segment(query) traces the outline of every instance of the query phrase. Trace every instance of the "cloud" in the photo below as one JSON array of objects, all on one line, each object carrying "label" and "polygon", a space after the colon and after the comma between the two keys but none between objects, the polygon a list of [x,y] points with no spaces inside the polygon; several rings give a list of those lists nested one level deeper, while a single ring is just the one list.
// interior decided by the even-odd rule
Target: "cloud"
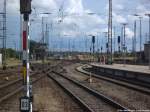
[{"label": "cloud", "polygon": [[[32,8],[36,8],[36,10],[46,12],[44,11],[49,12],[55,9],[55,10],[58,9],[58,5],[57,5],[55,0],[32,0]],[[19,4],[20,6],[20,0],[7,0],[7,11],[10,13],[19,13],[20,8]],[[0,0],[0,7],[1,5],[0,9],[2,12],[3,8],[3,1],[5,0]]]},{"label": "cloud", "polygon": [[61,35],[65,37],[70,38],[78,37],[80,34],[81,33],[76,31],[70,30],[65,31],[67,30],[63,31],[62,30]]},{"label": "cloud", "polygon": [[114,22],[119,23],[119,24],[122,23],[126,23],[127,22],[126,18],[122,16],[115,13],[113,13],[113,18]]},{"label": "cloud", "polygon": [[66,12],[68,12],[70,14],[74,13],[81,14],[85,11],[84,10],[82,0],[69,0],[68,7],[66,10]]},{"label": "cloud", "polygon": [[86,35],[95,35],[96,36],[100,34],[101,33],[101,29],[96,28],[86,33]]},{"label": "cloud", "polygon": [[146,7],[144,7],[144,6],[140,4],[140,6],[139,4],[136,8],[137,12],[143,12],[147,11]]},{"label": "cloud", "polygon": [[[59,33],[63,35],[72,35],[77,36],[79,39],[83,33],[84,32],[91,34],[97,34],[97,32],[104,32],[108,31],[107,25],[108,21],[108,16],[106,16],[108,13],[108,1],[103,0],[99,0],[104,4],[107,4],[106,7],[99,7],[96,9],[97,8],[91,5],[96,4],[96,3],[90,4],[95,1],[90,2],[85,0],[32,0],[32,8],[36,8],[37,13],[44,12],[54,12],[55,14],[47,16],[47,19],[44,19],[50,22],[53,20],[53,32],[55,36]],[[146,12],[150,12],[150,6],[149,4],[150,0],[129,0],[131,1],[125,0],[113,0],[113,26],[117,27],[119,31],[115,33],[121,32],[120,31],[120,30],[117,26],[119,25],[120,27],[120,23],[124,23],[128,22],[128,28],[126,28],[127,39],[128,38],[130,38],[134,36],[134,34],[132,30],[133,26],[133,20],[138,19],[131,16],[135,13],[145,14]],[[18,15],[19,11],[19,0],[7,0],[8,23],[7,23],[9,26],[10,19],[12,19],[16,21],[18,21],[19,17]],[[35,38],[40,37],[38,32],[41,30],[41,16],[34,18],[34,9],[31,16],[31,17],[35,19],[35,21],[37,20],[40,25],[37,29],[35,23],[34,25],[35,29],[32,29],[36,31],[37,32],[31,36]],[[58,24],[58,20],[60,19],[59,10],[61,6],[63,6],[64,16],[65,14],[63,22]],[[99,11],[102,11],[103,15],[87,15],[87,13],[92,13],[94,12],[99,13]],[[17,13],[14,18],[11,18],[9,16],[10,13]],[[147,32],[147,26],[146,28],[143,22],[143,31]],[[0,0],[0,6],[3,6],[3,0]],[[14,22],[12,22],[13,26],[19,26]],[[8,28],[12,31],[11,27]],[[132,27],[131,29],[131,25],[132,23]],[[144,23],[147,23],[147,19],[146,22]],[[100,8],[101,10],[98,9]]]},{"label": "cloud", "polygon": [[95,15],[96,16],[92,16],[84,15],[82,16],[72,16],[64,18],[63,25],[62,27],[67,29],[65,30],[70,30],[71,26],[73,27],[72,30],[75,30],[75,26],[76,28],[77,29],[81,31],[79,32],[83,31],[81,32],[87,32],[92,30],[96,28],[98,28],[103,24],[106,22],[101,18],[100,17]]},{"label": "cloud", "polygon": [[113,8],[113,10],[123,10],[124,8],[124,6],[120,4],[116,4]]},{"label": "cloud", "polygon": [[[19,4],[19,0],[6,0],[6,5],[7,3],[6,9],[7,7],[7,13],[19,13],[19,7],[20,9]],[[0,6],[0,11],[3,11],[4,1],[5,0],[0,0],[0,4],[1,8]]]},{"label": "cloud", "polygon": [[[59,31],[63,33],[62,34],[65,32],[69,32],[69,34],[74,35],[79,34],[79,32],[88,32],[92,30],[97,28],[98,29],[102,24],[106,24],[106,20],[105,20],[98,15],[94,14],[95,15],[88,15],[88,13],[93,13],[90,9],[86,9],[84,8],[82,0],[69,0],[68,2],[67,0],[64,6],[64,13],[65,15],[63,21],[59,26],[62,31]],[[65,7],[66,6],[68,7]]]},{"label": "cloud", "polygon": [[134,36],[134,32],[129,28],[126,28],[126,34],[127,38],[132,38]]},{"label": "cloud", "polygon": [[58,9],[58,6],[54,0],[33,0],[32,2],[32,6],[36,8],[36,10],[38,10],[40,12],[52,12],[50,11]]}]

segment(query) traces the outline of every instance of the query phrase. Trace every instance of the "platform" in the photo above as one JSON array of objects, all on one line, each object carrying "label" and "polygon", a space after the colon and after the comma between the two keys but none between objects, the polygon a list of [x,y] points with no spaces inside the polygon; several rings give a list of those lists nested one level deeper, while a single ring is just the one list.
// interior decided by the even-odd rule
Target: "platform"
[{"label": "platform", "polygon": [[92,66],[101,67],[112,69],[121,70],[133,72],[136,72],[148,74],[150,75],[150,71],[148,66],[134,65],[129,65],[125,64],[127,65],[120,64],[106,65],[102,64],[104,65],[97,63],[91,63]]},{"label": "platform", "polygon": [[150,71],[148,66],[131,65],[129,65],[116,64],[110,65],[104,65],[97,63],[91,63],[90,65],[93,67],[91,68],[93,72],[94,71],[96,73],[100,73],[102,75],[109,76],[113,78],[114,77],[123,78],[127,80],[136,80],[140,82],[142,82],[149,83],[150,85]]}]

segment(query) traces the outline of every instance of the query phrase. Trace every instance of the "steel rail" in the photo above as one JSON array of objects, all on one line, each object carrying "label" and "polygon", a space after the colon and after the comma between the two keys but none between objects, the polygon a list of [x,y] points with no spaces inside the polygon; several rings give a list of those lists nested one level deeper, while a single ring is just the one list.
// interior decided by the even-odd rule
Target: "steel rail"
[{"label": "steel rail", "polygon": [[[14,84],[15,84],[23,80],[23,78],[19,78],[21,79],[17,79],[7,83],[2,85],[0,85],[0,89],[7,88],[5,87],[12,86]],[[33,73],[33,74],[30,75],[32,76],[37,73]]]},{"label": "steel rail", "polygon": [[[23,78],[19,78],[19,79],[14,80],[4,84],[0,85],[0,89],[2,89],[17,83],[23,80]],[[51,69],[47,68],[44,70],[39,72],[37,71],[33,73],[30,75],[31,77],[35,75],[35,74],[39,74],[46,71],[50,70]]]},{"label": "steel rail", "polygon": [[[24,89],[24,86],[22,86],[20,87],[14,91],[0,98],[0,103],[6,100],[20,92],[22,92],[20,91]],[[42,75],[44,76],[41,76],[33,81],[32,82],[33,85],[35,83],[45,76],[47,75]]]},{"label": "steel rail", "polygon": [[[6,94],[8,95],[4,95],[4,96],[0,98],[0,103],[8,99],[13,96],[19,92],[22,92],[20,91],[24,89],[24,87],[22,86],[20,87],[14,91],[11,91],[13,92]],[[14,81],[12,81],[8,83],[1,86],[0,85],[0,89],[7,88],[8,86],[12,86],[12,84],[15,84],[23,80],[22,78],[20,79],[18,79]],[[50,72],[50,68],[46,67],[48,68],[46,68],[43,70],[39,72],[37,70],[36,72],[31,74],[32,78],[35,74],[43,74],[41,73],[48,74],[46,73]],[[43,75],[37,78],[38,79],[33,79],[32,84],[36,83],[38,81],[42,78],[46,76],[47,75]]]},{"label": "steel rail", "polygon": [[[111,83],[113,83],[127,88],[130,89],[137,91],[141,93],[143,93],[149,95],[150,95],[150,90],[146,88],[144,88],[138,85],[134,84],[131,83],[126,81],[122,82],[121,81],[123,80],[119,80],[114,78],[113,79],[109,77],[105,76],[101,76],[96,74],[97,73],[92,73],[92,76],[99,79],[107,81]],[[76,72],[77,71],[86,75],[87,75],[91,74],[86,70],[82,68],[82,71],[76,68]]]},{"label": "steel rail", "polygon": [[[89,93],[100,99],[101,99],[105,102],[117,109],[120,110],[128,112],[129,109],[128,109],[115,101],[109,98],[102,94],[101,94],[98,92],[84,85],[73,79],[67,77],[61,74],[54,71],[51,72],[56,73],[54,74],[58,75],[70,81],[76,85],[77,85],[82,88]],[[79,104],[83,103],[82,104],[82,106],[85,108],[83,109],[87,109],[91,107],[87,107],[83,101],[78,100]],[[49,75],[48,76],[54,80],[56,83],[56,80],[52,77]],[[68,88],[62,87],[66,89],[64,90],[67,91],[67,89]],[[76,97],[77,100],[79,98],[77,96],[73,96]],[[58,81],[57,82],[58,84],[62,86]],[[91,109],[89,111],[89,112],[93,112],[94,111],[90,111]],[[69,92],[71,94],[68,90],[67,94]]]},{"label": "steel rail", "polygon": [[53,77],[50,75],[47,76],[52,79],[54,82],[55,80],[55,84],[56,82],[64,91],[65,92],[68,94],[69,94],[70,97],[74,99],[77,104],[79,104],[79,107],[80,105],[82,109],[86,112],[95,112],[85,103],[83,102],[85,101],[83,101],[78,97],[73,94],[73,92],[72,92],[68,89],[66,88]]}]

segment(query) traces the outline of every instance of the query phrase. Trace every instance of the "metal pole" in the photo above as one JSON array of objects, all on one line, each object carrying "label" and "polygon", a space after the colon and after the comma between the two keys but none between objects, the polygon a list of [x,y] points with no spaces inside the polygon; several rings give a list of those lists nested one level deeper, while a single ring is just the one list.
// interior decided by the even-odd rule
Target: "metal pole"
[{"label": "metal pole", "polygon": [[20,53],[19,57],[21,61],[22,58],[22,52],[21,54],[22,48],[22,15],[20,15],[20,52],[19,55]]},{"label": "metal pole", "polygon": [[45,57],[44,58],[45,54],[44,48],[45,50],[44,45],[45,41],[44,36],[45,38],[44,31],[44,17],[42,17],[42,52],[43,50],[42,55],[42,62],[44,65],[44,59]]},{"label": "metal pole", "polygon": [[25,78],[24,79],[24,83],[26,94],[26,96],[30,98],[30,83],[29,74],[30,76],[29,69],[30,68],[29,61],[29,42],[28,42],[30,38],[29,35],[29,15],[27,14],[22,15],[24,16],[23,27],[23,40],[22,38],[23,42],[22,40],[23,50],[23,63],[24,73],[24,77],[27,77]]},{"label": "metal pole", "polygon": [[32,112],[32,86],[30,84],[30,77],[29,79],[30,74],[29,69],[30,69],[29,56],[29,46],[30,42],[29,44],[30,39],[29,34],[29,15],[31,12],[31,0],[20,0],[20,13],[23,14],[23,22],[22,26],[23,24],[22,31],[22,55],[23,77],[24,94],[24,97],[21,97],[20,100],[20,111],[23,112]]},{"label": "metal pole", "polygon": [[[149,41],[148,44],[150,44],[150,14],[147,15],[149,16]],[[150,70],[150,50],[149,50],[149,70]],[[149,45],[150,46],[150,45]]]},{"label": "metal pole", "polygon": [[142,17],[138,17],[140,18],[140,53],[142,50]]},{"label": "metal pole", "polygon": [[46,58],[48,56],[47,53],[47,52],[49,49],[49,27],[47,23],[46,26],[46,33],[45,31],[46,39]]},{"label": "metal pole", "polygon": [[123,60],[123,54],[124,50],[123,49],[123,38],[124,34],[123,36],[124,28],[122,25],[121,30],[121,57]]},{"label": "metal pole", "polygon": [[150,13],[149,15],[149,44],[150,42]]},{"label": "metal pole", "polygon": [[[150,69],[150,49],[149,51],[149,71]],[[150,42],[149,45],[150,47]]]},{"label": "metal pole", "polygon": [[93,43],[93,62],[94,62],[95,50],[95,43]]},{"label": "metal pole", "polygon": [[108,36],[108,32],[104,32],[106,41],[106,49],[105,53],[107,54],[106,58],[107,56],[107,61],[108,59],[108,45],[107,47],[108,43],[108,38],[109,40]]},{"label": "metal pole", "polygon": [[4,4],[3,13],[3,57],[2,55],[3,59],[2,63],[3,67],[3,70],[7,69],[6,68],[6,28],[7,30],[6,25],[6,0],[4,0]]},{"label": "metal pole", "polygon": [[116,41],[116,37],[115,39],[116,35],[116,27],[114,27],[114,52],[115,54],[116,45],[115,47]]},{"label": "metal pole", "polygon": [[[149,39],[148,44],[150,44],[150,14],[144,14],[149,17]],[[150,69],[150,49],[149,51],[149,71]]]},{"label": "metal pole", "polygon": [[95,43],[93,43],[93,56],[95,52]]},{"label": "metal pole", "polygon": [[132,55],[134,55],[134,35],[132,38]]},{"label": "metal pole", "polygon": [[140,15],[136,14],[133,15],[139,17],[140,26],[139,30],[140,30],[139,34],[140,32],[139,36],[140,34],[140,54],[139,59],[141,63],[142,55],[142,17]]},{"label": "metal pole", "polygon": [[110,36],[111,40],[111,55],[110,53],[111,57],[111,65],[113,62],[113,49],[112,45],[113,45],[112,32],[113,27],[112,24],[112,0],[110,2],[110,21],[111,25],[110,23],[111,32]]},{"label": "metal pole", "polygon": [[140,62],[142,58],[142,17],[139,17],[140,21]]},{"label": "metal pole", "polygon": [[109,14],[108,27],[108,50],[109,54],[108,63],[111,64],[112,64],[112,0],[109,0]]},{"label": "metal pole", "polygon": [[124,29],[122,25],[121,30],[121,52],[123,52],[123,31]]},{"label": "metal pole", "polygon": [[124,67],[126,63],[125,57],[126,59],[126,25],[128,24],[124,23],[123,25],[124,31],[124,36],[123,40],[124,42],[123,43],[124,55],[123,54],[124,60]]},{"label": "metal pole", "polygon": [[134,53],[135,63],[136,65],[136,21],[135,19],[134,26]]}]

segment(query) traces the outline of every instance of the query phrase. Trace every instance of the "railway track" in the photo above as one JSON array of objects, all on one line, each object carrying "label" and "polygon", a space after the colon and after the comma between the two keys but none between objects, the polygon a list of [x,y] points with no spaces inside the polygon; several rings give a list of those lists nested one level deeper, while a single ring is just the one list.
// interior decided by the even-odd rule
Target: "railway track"
[{"label": "railway track", "polygon": [[[22,78],[22,76],[20,75],[22,71],[21,68],[23,67],[19,66],[15,66],[6,70],[0,70],[0,85],[5,85],[5,83],[8,83],[14,81],[14,80]],[[31,73],[31,74],[34,73],[34,70],[37,70],[37,71],[41,69],[41,64],[37,65],[33,64],[35,65],[32,65],[31,67],[33,70]],[[35,68],[36,65],[36,69]]]},{"label": "railway track", "polygon": [[[6,83],[0,85],[0,103],[2,103],[4,101],[9,99],[9,98],[22,91],[24,88],[22,84],[23,83],[23,79],[20,77],[11,81],[9,81]],[[31,79],[30,79],[33,84],[40,80],[42,78],[46,76],[47,74],[47,73],[51,72],[51,70],[55,69],[59,63],[57,63],[53,65],[46,64],[42,65],[44,64],[35,64],[32,66],[31,67],[33,71],[31,73]],[[11,72],[12,75],[16,73],[14,72],[17,70],[13,70],[13,72]],[[6,76],[8,76],[8,74],[3,75]],[[21,72],[18,73],[21,74]]]},{"label": "railway track", "polygon": [[[116,84],[127,88],[130,89],[140,92],[145,94],[150,95],[150,89],[147,88],[147,87],[139,85],[133,84],[127,81],[117,80],[119,79],[111,78],[106,76],[98,75],[97,74],[92,72],[92,77],[93,77],[103,80],[108,81],[108,82]],[[82,73],[86,75],[90,75],[90,71],[82,67],[80,67],[78,68],[80,69],[76,68],[77,71]]]},{"label": "railway track", "polygon": [[63,88],[63,90],[69,94],[76,102],[77,103],[81,106],[84,111],[89,112],[100,112],[100,111],[115,112],[120,110],[124,111],[128,111],[129,110],[125,107],[121,105],[115,101],[107,97],[102,94],[101,94],[94,90],[84,85],[73,79],[67,77],[59,73],[53,71],[52,74],[47,75],[56,82],[59,86]]},{"label": "railway track", "polygon": [[[0,92],[1,90],[0,95],[0,103],[4,101],[9,99],[9,98],[13,96],[19,92],[22,92],[20,91],[24,89],[24,88],[22,84],[23,83],[23,79],[21,78],[14,80],[9,82],[2,85],[0,85]],[[33,84],[45,76],[46,76],[46,73],[49,72],[50,68],[49,70],[49,67],[48,67],[43,70],[41,70],[43,69],[38,67],[38,70],[31,74],[31,79]]]},{"label": "railway track", "polygon": [[[20,79],[13,81],[7,84],[0,86],[0,92],[1,90],[0,97],[0,103],[3,102],[3,101],[8,99],[22,90],[23,90],[24,87],[22,85],[23,79]],[[32,75],[33,80],[32,78],[32,83],[34,83],[41,79],[41,78],[45,76],[46,75],[41,75],[35,78],[34,76],[34,79]]]}]

